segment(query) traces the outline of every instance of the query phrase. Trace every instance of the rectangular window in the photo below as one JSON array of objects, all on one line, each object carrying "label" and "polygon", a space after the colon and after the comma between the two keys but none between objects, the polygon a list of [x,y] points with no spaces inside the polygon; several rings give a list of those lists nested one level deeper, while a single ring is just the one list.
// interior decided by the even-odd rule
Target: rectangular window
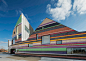
[{"label": "rectangular window", "polygon": [[29,34],[30,32],[30,31],[25,24],[25,29]]},{"label": "rectangular window", "polygon": [[13,44],[13,39],[12,41],[12,46]]},{"label": "rectangular window", "polygon": [[16,52],[18,52],[18,49],[16,49]]},{"label": "rectangular window", "polygon": [[50,35],[46,35],[48,36],[42,36],[42,44],[50,44]]},{"label": "rectangular window", "polygon": [[29,44],[29,47],[33,47],[33,44]]},{"label": "rectangular window", "polygon": [[41,28],[44,29],[44,27]]},{"label": "rectangular window", "polygon": [[67,54],[86,54],[86,48],[82,48],[76,47],[78,48],[67,48]]},{"label": "rectangular window", "polygon": [[13,40],[13,44],[15,44],[15,40]]},{"label": "rectangular window", "polygon": [[62,44],[62,41],[56,41],[56,44]]},{"label": "rectangular window", "polygon": [[38,34],[36,34],[36,40],[38,40]]},{"label": "rectangular window", "polygon": [[29,48],[29,43],[28,46]]}]

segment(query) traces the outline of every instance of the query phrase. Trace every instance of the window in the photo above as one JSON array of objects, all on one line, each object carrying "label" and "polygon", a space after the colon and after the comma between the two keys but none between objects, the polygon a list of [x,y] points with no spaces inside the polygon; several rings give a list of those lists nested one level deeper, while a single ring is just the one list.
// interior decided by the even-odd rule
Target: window
[{"label": "window", "polygon": [[67,48],[67,54],[86,54],[86,48]]},{"label": "window", "polygon": [[13,44],[13,39],[12,41],[12,46]]},{"label": "window", "polygon": [[41,28],[44,29],[44,27]]},{"label": "window", "polygon": [[17,37],[15,37],[15,40],[17,40]]},{"label": "window", "polygon": [[16,49],[16,52],[18,52],[18,49]]},{"label": "window", "polygon": [[29,44],[28,47],[33,47],[33,44]]},{"label": "window", "polygon": [[48,36],[42,36],[42,44],[50,44],[50,35],[46,35]]},{"label": "window", "polygon": [[15,32],[14,33],[15,35]]},{"label": "window", "polygon": [[38,34],[36,34],[36,40],[38,40]]},{"label": "window", "polygon": [[17,35],[20,37],[18,38],[21,38],[21,34]]},{"label": "window", "polygon": [[30,31],[25,24],[25,29],[29,34],[30,32]]},{"label": "window", "polygon": [[13,44],[15,44],[15,40],[13,40]]},{"label": "window", "polygon": [[56,41],[56,44],[62,44],[62,41]]}]

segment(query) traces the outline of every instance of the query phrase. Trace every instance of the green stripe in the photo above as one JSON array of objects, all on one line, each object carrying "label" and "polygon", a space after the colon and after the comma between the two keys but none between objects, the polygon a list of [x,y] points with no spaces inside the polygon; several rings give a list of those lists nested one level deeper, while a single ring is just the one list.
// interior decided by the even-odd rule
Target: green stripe
[{"label": "green stripe", "polygon": [[20,16],[15,26],[15,27],[19,24],[21,23],[21,16]]},{"label": "green stripe", "polygon": [[38,48],[36,49],[19,49],[19,51],[66,51],[66,48]]},{"label": "green stripe", "polygon": [[42,29],[34,31],[34,32],[47,29],[53,27],[61,25],[60,23],[59,25],[57,25],[49,27]]}]

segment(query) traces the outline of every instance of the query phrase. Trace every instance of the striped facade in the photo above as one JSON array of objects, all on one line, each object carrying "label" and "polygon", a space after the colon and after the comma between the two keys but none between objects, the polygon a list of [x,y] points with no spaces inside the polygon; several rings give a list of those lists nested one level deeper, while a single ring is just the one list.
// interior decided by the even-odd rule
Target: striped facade
[{"label": "striped facade", "polygon": [[[86,32],[79,32],[68,27],[57,22],[50,19],[46,18],[36,29],[30,36],[26,41],[20,41],[11,46],[11,49],[16,49],[16,54],[21,53],[27,53],[34,54],[32,53],[39,54],[68,54],[77,53],[76,51],[78,49],[75,48],[81,49],[79,48],[83,49],[81,48],[85,49],[80,52],[83,53],[83,51],[86,55]],[[47,44],[43,44],[43,38],[42,40],[43,36],[47,36],[48,34],[50,37],[50,42]],[[59,40],[60,42],[62,43],[58,44]],[[31,44],[32,46],[30,47],[29,45]],[[72,49],[76,49],[76,50],[72,51],[74,50]]]},{"label": "striped facade", "polygon": [[[21,34],[22,36],[21,28],[22,24],[21,19],[21,14],[14,28],[12,36],[12,40],[15,40],[15,42],[20,41],[21,41]],[[19,38],[17,38],[18,35]],[[18,26],[18,30],[17,28]]]}]

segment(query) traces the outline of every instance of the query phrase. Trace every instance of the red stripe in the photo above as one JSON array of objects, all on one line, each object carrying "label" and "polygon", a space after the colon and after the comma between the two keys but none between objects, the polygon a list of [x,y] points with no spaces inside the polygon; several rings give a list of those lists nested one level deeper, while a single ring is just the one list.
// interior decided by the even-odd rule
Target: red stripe
[{"label": "red stripe", "polygon": [[[54,34],[59,34],[60,33],[71,32],[76,30],[69,30],[71,31],[66,31],[62,32],[52,33]],[[51,33],[50,35],[52,35]]]},{"label": "red stripe", "polygon": [[[50,35],[62,33],[69,32],[75,31],[76,30],[71,30],[69,31],[60,32],[49,34]],[[37,36],[40,37],[42,36]],[[32,37],[35,38],[37,37]],[[30,39],[32,38],[27,38]],[[69,35],[71,35],[70,33]],[[48,34],[47,33],[47,35],[48,35]],[[63,36],[63,35],[62,34],[62,36]]]},{"label": "red stripe", "polygon": [[[71,43],[67,44],[51,44],[52,45],[68,45],[73,44]],[[74,44],[86,44],[86,41],[85,43],[72,43]],[[38,46],[50,46],[50,44],[49,45],[35,45]]]}]

